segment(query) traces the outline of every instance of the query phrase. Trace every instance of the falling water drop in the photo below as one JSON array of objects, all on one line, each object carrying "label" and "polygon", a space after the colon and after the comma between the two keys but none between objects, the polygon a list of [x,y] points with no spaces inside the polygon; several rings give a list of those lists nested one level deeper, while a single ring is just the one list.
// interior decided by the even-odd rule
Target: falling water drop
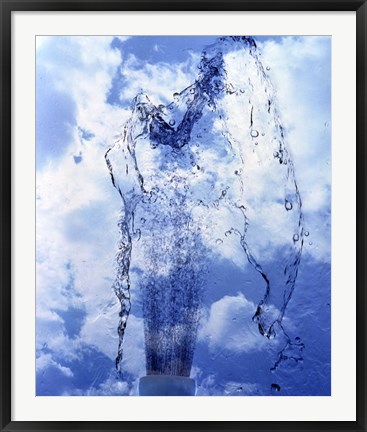
[{"label": "falling water drop", "polygon": [[255,138],[259,136],[259,132],[256,130],[251,130],[251,137]]},{"label": "falling water drop", "polygon": [[170,120],[169,123],[170,126],[174,126],[175,125],[175,121],[174,120]]},{"label": "falling water drop", "polygon": [[139,229],[137,229],[134,234],[137,241],[139,241],[141,237],[141,230]]},{"label": "falling water drop", "polygon": [[272,384],[271,385],[271,390],[274,392],[279,392],[281,388],[278,384],[274,383]]},{"label": "falling water drop", "polygon": [[285,207],[287,211],[288,211],[292,210],[293,206],[292,203],[287,200],[285,200]]},{"label": "falling water drop", "polygon": [[299,240],[299,235],[298,234],[294,234],[293,239],[295,242]]}]

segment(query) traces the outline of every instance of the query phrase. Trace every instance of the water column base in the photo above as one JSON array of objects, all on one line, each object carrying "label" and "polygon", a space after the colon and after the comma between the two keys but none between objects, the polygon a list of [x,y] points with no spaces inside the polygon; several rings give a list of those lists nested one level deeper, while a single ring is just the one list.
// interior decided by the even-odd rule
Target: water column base
[{"label": "water column base", "polygon": [[139,379],[139,396],[195,396],[196,392],[196,385],[195,380],[188,377],[168,375],[148,375]]}]

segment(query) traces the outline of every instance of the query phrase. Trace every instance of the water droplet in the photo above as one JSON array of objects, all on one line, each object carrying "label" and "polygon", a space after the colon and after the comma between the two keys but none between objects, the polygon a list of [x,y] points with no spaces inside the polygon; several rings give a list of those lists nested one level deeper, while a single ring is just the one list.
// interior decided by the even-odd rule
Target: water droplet
[{"label": "water droplet", "polygon": [[180,99],[180,94],[176,92],[176,93],[173,94],[173,97],[176,102],[178,102]]},{"label": "water droplet", "polygon": [[175,121],[174,120],[170,120],[169,123],[170,126],[174,126],[175,125]]},{"label": "water droplet", "polygon": [[139,229],[137,229],[134,234],[137,241],[139,241],[141,237],[141,230]]},{"label": "water droplet", "polygon": [[292,203],[287,200],[285,200],[285,207],[287,211],[288,211],[292,210],[293,206]]},{"label": "water droplet", "polygon": [[278,158],[279,157],[279,153],[275,151],[273,154],[274,158]]},{"label": "water droplet", "polygon": [[278,384],[274,383],[272,384],[271,385],[271,390],[275,392],[279,392],[281,388],[280,387]]},{"label": "water droplet", "polygon": [[268,71],[271,69],[268,65],[266,68],[267,72]]},{"label": "water droplet", "polygon": [[225,232],[225,236],[227,237],[233,233],[231,232],[233,231],[229,230]]},{"label": "water droplet", "polygon": [[312,246],[313,244],[313,242],[309,242],[309,245]]},{"label": "water droplet", "polygon": [[256,130],[252,130],[251,132],[251,136],[254,138],[258,137],[259,136],[259,132]]},{"label": "water droplet", "polygon": [[195,92],[195,88],[191,88],[190,91],[191,94],[194,94]]},{"label": "water droplet", "polygon": [[216,244],[219,245],[223,243],[223,240],[219,238],[216,240]]},{"label": "water droplet", "polygon": [[299,240],[299,235],[298,234],[294,234],[293,239],[295,242]]},{"label": "water droplet", "polygon": [[143,217],[142,216],[140,220],[143,225],[146,221],[147,220]]},{"label": "water droplet", "polygon": [[304,235],[307,237],[309,236],[309,231],[305,231]]}]

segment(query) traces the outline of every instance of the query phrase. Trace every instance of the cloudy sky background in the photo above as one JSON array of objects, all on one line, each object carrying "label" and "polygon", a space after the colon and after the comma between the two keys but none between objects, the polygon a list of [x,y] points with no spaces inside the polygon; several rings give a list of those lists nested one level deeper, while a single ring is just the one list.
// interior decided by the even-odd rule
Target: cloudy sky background
[{"label": "cloudy sky background", "polygon": [[[37,395],[136,395],[137,379],[145,374],[143,328],[139,295],[132,286],[133,307],[128,323],[125,342],[124,375],[120,377],[113,371],[117,347],[117,328],[119,306],[111,287],[114,275],[113,264],[118,239],[117,220],[121,201],[112,183],[103,157],[130,114],[131,100],[142,89],[155,105],[171,103],[173,93],[182,90],[195,81],[202,48],[215,41],[213,37],[37,37],[36,105],[37,215]],[[257,395],[330,394],[330,239],[331,155],[331,40],[327,37],[257,37],[261,60],[276,90],[277,102],[303,203],[306,230],[310,232],[306,240],[295,291],[283,323],[292,339],[299,336],[305,345],[303,362],[290,363],[270,372],[280,349],[279,342],[262,338],[251,320],[258,300],[252,291],[259,275],[243,260],[248,272],[247,289],[236,284],[232,269],[222,269],[215,291],[206,297],[192,374],[198,381],[198,395]],[[224,282],[230,274],[234,279],[231,288],[226,291]]]}]

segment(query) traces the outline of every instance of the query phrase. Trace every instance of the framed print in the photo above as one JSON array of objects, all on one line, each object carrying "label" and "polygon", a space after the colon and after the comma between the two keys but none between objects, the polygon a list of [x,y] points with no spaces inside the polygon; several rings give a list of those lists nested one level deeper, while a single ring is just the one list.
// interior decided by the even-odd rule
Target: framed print
[{"label": "framed print", "polygon": [[248,2],[220,4],[93,2],[2,2],[2,239],[2,277],[1,354],[2,429],[129,430],[179,429],[284,430],[365,430],[365,209],[365,2]]}]

